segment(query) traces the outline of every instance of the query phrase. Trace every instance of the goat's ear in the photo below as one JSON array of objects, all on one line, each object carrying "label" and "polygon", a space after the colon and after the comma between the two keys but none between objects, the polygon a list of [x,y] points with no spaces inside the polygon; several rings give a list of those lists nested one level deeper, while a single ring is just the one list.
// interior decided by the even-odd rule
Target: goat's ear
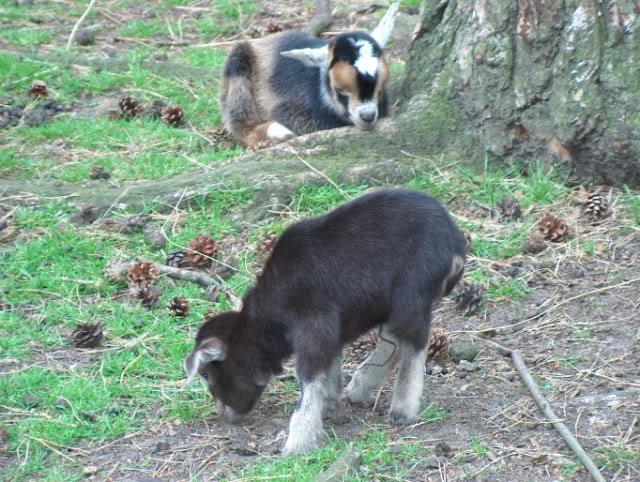
[{"label": "goat's ear", "polygon": [[324,46],[319,48],[313,48],[298,49],[282,52],[281,55],[287,57],[298,60],[304,63],[306,66],[319,67],[326,64],[328,59],[328,47]]},{"label": "goat's ear", "polygon": [[223,341],[216,337],[212,337],[202,341],[197,347],[184,361],[184,366],[187,376],[187,383],[191,383],[195,378],[201,367],[213,361],[223,361],[226,357],[226,346]]},{"label": "goat's ear", "polygon": [[381,48],[384,48],[392,32],[399,7],[399,3],[394,3],[389,8],[384,16],[378,25],[370,35],[374,38]]}]

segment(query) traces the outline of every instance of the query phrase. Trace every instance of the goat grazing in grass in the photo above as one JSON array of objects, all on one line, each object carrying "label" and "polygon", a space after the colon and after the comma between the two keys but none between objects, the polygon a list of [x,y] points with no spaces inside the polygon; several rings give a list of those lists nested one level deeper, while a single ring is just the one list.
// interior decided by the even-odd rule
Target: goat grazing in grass
[{"label": "goat grazing in grass", "polygon": [[284,453],[306,452],[318,445],[322,432],[322,417],[330,416],[340,401],[342,390],[341,355],[344,346],[375,327],[380,330],[380,340],[376,349],[356,371],[346,390],[347,400],[357,403],[372,403],[389,370],[397,364],[399,368],[388,418],[391,423],[400,425],[413,423],[418,417],[433,305],[451,291],[462,276],[465,260],[465,239],[445,209],[436,201],[421,193],[405,190],[381,190],[361,197],[325,215],[300,221],[289,227],[278,240],[255,287],[246,295],[241,312],[227,312],[207,320],[198,331],[194,350],[184,361],[189,381],[200,374],[207,382],[221,418],[233,422],[252,410],[273,374],[281,373],[283,361],[293,354],[301,390],[300,402],[292,417]]},{"label": "goat grazing in grass", "polygon": [[330,40],[317,38],[301,32],[290,32],[272,35],[254,42],[240,42],[233,47],[225,64],[221,86],[220,103],[225,126],[241,143],[250,148],[257,148],[285,141],[301,134],[355,124],[362,129],[372,129],[379,117],[387,116],[388,102],[385,86],[388,76],[388,68],[382,51],[391,33],[399,5],[394,3],[372,33],[356,32],[343,33]]}]

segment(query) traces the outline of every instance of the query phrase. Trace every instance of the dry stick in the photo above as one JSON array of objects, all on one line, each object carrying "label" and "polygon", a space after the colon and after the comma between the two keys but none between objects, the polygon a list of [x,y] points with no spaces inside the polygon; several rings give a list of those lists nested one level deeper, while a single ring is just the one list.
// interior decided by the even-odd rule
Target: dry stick
[{"label": "dry stick", "polygon": [[317,36],[320,34],[332,25],[334,20],[331,12],[332,8],[331,4],[331,0],[315,0],[316,7],[316,11],[309,25],[305,28],[305,32],[313,36]]},{"label": "dry stick", "polygon": [[88,15],[90,11],[96,3],[96,0],[91,0],[87,8],[83,14],[74,26],[72,30],[67,43],[66,50],[69,51],[72,43],[79,28],[82,23]]},{"label": "dry stick", "polygon": [[521,354],[517,349],[511,352],[512,360],[520,376],[530,393],[545,416],[552,424],[572,451],[576,454],[591,476],[596,482],[607,482],[602,475],[595,464],[576,439],[565,424],[561,422],[539,389],[536,383],[531,376],[528,370]]},{"label": "dry stick", "polygon": [[219,284],[215,279],[201,272],[191,271],[186,270],[163,265],[155,264],[160,273],[174,279],[189,281],[197,284],[205,288],[208,288],[212,286],[218,286]]}]

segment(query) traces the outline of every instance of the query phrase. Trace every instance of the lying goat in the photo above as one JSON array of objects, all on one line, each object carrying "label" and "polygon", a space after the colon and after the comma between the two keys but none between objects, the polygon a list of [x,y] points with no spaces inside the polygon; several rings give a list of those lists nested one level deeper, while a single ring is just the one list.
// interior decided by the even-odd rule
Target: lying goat
[{"label": "lying goat", "polygon": [[385,86],[388,76],[388,69],[382,51],[391,33],[399,4],[393,4],[371,35],[362,32],[343,33],[329,41],[298,32],[276,34],[254,42],[240,42],[233,48],[225,64],[221,87],[220,103],[225,126],[241,143],[250,148],[256,148],[285,141],[300,134],[354,124],[363,129],[371,129],[379,118],[387,115],[388,101]]},{"label": "lying goat", "polygon": [[301,221],[290,226],[279,239],[256,285],[245,298],[242,311],[221,314],[205,322],[198,331],[194,351],[185,359],[185,369],[191,381],[198,373],[207,381],[209,390],[217,402],[218,414],[227,421],[236,421],[254,407],[272,375],[282,372],[282,362],[293,354],[302,395],[298,407],[292,417],[284,453],[303,452],[317,446],[322,432],[322,417],[330,415],[340,401],[342,389],[341,358],[343,346],[375,327],[380,327],[380,340],[376,349],[355,373],[347,388],[347,399],[352,402],[371,403],[390,369],[400,364],[388,418],[392,424],[408,424],[415,421],[419,411],[433,304],[452,290],[464,272],[465,239],[442,206],[425,194],[404,190],[385,190],[363,196],[323,216]]}]

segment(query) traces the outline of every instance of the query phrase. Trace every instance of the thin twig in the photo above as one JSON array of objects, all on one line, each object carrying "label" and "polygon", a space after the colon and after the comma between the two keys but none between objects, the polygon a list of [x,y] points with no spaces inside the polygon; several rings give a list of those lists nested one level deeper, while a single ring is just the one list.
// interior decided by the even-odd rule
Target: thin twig
[{"label": "thin twig", "polygon": [[596,482],[606,482],[599,470],[592,460],[572,434],[568,427],[563,423],[559,419],[547,401],[529,372],[522,356],[518,349],[511,352],[512,360],[518,373],[532,396],[543,413],[554,427],[572,451],[576,454],[591,476]]},{"label": "thin twig", "polygon": [[332,25],[334,21],[332,14],[332,9],[331,0],[315,0],[316,10],[308,26],[303,30],[310,35],[316,37],[318,36]]},{"label": "thin twig", "polygon": [[74,26],[72,30],[67,43],[66,50],[69,51],[72,43],[79,28],[82,23],[88,15],[90,11],[96,3],[96,0],[91,0],[87,8],[83,14]]},{"label": "thin twig", "polygon": [[328,176],[324,173],[313,166],[308,162],[301,157],[300,155],[296,154],[299,160],[305,164],[311,170],[322,177],[341,193],[344,198],[348,200],[352,198],[339,187],[337,183],[336,183]]}]

